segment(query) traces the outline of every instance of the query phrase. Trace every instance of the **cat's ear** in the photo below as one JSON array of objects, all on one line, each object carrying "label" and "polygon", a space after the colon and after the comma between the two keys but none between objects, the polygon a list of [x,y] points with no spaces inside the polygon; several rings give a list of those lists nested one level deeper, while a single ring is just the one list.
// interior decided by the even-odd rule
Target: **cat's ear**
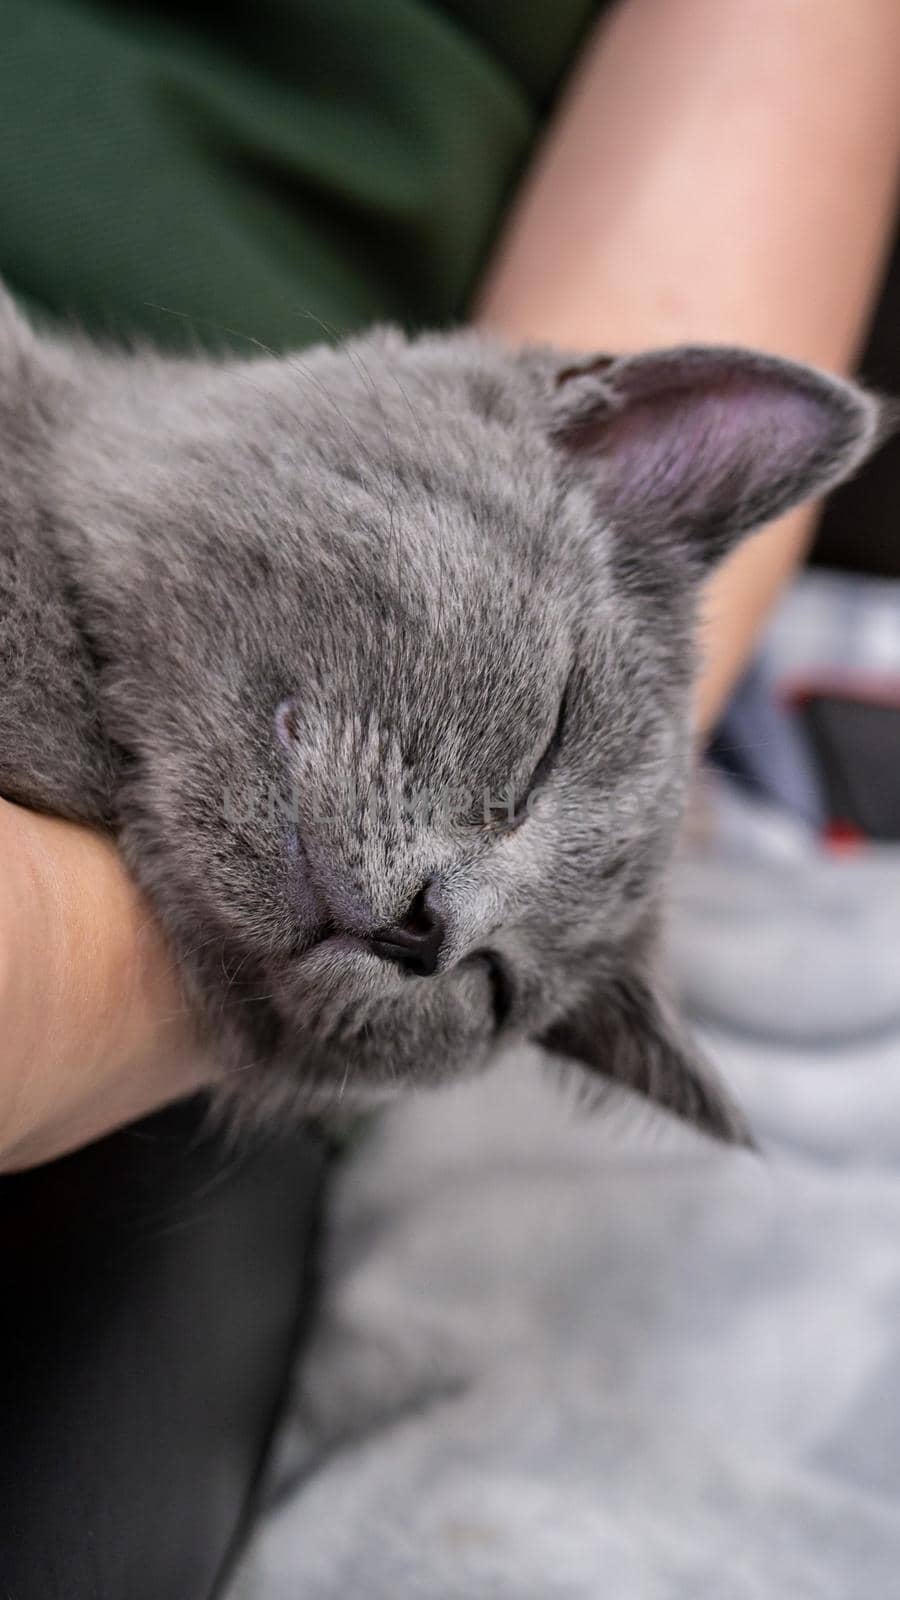
[{"label": "cat's ear", "polygon": [[795,505],[818,496],[852,473],[886,433],[881,403],[855,385],[792,362],[741,349],[694,346],[619,358],[602,356],[556,368],[550,376],[550,433],[573,468],[593,481],[600,508],[614,526],[647,539],[656,535],[685,544],[703,568],[721,557],[739,537],[767,523]]},{"label": "cat's ear", "polygon": [[574,1060],[598,1076],[627,1086],[667,1111],[720,1141],[752,1148],[754,1143],[744,1120],[715,1074],[687,1035],[670,1001],[643,975],[634,973],[599,982],[586,1004],[553,1026],[537,1041],[552,1054]]}]

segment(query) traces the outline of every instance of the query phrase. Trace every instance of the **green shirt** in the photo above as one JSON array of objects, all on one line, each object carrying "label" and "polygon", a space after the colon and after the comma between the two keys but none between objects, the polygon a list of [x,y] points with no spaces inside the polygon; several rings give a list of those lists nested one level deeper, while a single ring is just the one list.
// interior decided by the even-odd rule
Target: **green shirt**
[{"label": "green shirt", "polygon": [[0,272],[29,305],[115,335],[140,332],[167,346],[241,344],[246,337],[280,349],[321,339],[323,323],[341,333],[377,319],[433,325],[460,319],[513,186],[559,84],[597,7],[596,0],[228,0],[214,6],[195,0],[3,0],[0,21]]}]

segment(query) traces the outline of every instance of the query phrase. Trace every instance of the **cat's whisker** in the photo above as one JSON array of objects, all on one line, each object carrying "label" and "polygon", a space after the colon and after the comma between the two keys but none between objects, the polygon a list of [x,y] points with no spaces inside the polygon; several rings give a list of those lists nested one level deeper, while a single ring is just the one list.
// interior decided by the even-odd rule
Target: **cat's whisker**
[{"label": "cat's whisker", "polygon": [[[280,361],[316,387],[317,391],[345,425],[359,447],[363,448],[363,441],[329,389],[307,366],[292,355],[285,355],[250,333],[213,320],[196,316],[157,302],[146,301],[148,307],[197,325],[207,327],[248,344],[270,359]],[[261,393],[265,393],[261,386],[254,383],[244,367],[235,367],[231,370],[240,380]],[[304,420],[303,414],[291,413],[299,424]]]},{"label": "cat's whisker", "polygon": [[349,1078],[351,1067],[350,1062],[348,1058],[340,1084],[337,1097],[339,1105],[342,1103]]},{"label": "cat's whisker", "polygon": [[182,958],[186,960],[197,954],[201,951],[207,949],[213,944],[225,942],[221,933],[217,932],[206,939],[202,940],[182,952]]}]

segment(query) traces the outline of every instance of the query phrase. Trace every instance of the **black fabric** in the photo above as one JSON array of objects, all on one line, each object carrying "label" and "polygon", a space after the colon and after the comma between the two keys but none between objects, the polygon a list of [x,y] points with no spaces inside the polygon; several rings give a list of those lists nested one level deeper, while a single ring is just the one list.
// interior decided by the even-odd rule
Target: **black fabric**
[{"label": "black fabric", "polygon": [[0,1595],[3,1600],[208,1600],[222,1576],[244,1520],[311,1299],[310,1249],[325,1161],[322,1150],[306,1133],[256,1141],[242,1150],[208,1130],[203,1102],[195,1101],[156,1116],[46,1167],[0,1180],[0,1244],[3,1266],[3,1314],[0,1323]]},{"label": "black fabric", "polygon": [[[812,557],[816,563],[873,576],[899,578],[900,572],[900,429],[867,465],[859,476],[830,496]],[[898,231],[883,288],[860,369],[868,385],[900,401],[900,235]]]},{"label": "black fabric", "polygon": [[851,827],[870,840],[900,843],[900,705],[852,694],[812,693],[803,701],[800,711],[820,773],[832,824]]}]

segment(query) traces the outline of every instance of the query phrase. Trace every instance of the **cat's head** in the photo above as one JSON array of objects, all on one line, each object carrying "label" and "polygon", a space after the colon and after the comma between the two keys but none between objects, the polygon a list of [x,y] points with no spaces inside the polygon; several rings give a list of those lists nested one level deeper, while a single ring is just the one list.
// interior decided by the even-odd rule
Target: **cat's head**
[{"label": "cat's head", "polygon": [[661,895],[683,808],[691,758],[696,606],[706,574],[741,536],[844,478],[865,457],[878,432],[878,405],[854,386],[774,358],[732,349],[686,348],[625,358],[564,359],[541,349],[513,355],[470,334],[417,339],[382,333],[289,360],[159,368],[140,382],[126,375],[78,429],[107,428],[113,460],[88,489],[81,460],[80,516],[99,603],[87,624],[104,638],[104,716],[128,759],[120,821],[127,855],[159,906],[224,1044],[230,1083],[249,1099],[308,1104],[442,1079],[480,1066],[505,1037],[532,1036],[727,1136],[740,1125],[710,1080],[659,987],[655,954]]}]

